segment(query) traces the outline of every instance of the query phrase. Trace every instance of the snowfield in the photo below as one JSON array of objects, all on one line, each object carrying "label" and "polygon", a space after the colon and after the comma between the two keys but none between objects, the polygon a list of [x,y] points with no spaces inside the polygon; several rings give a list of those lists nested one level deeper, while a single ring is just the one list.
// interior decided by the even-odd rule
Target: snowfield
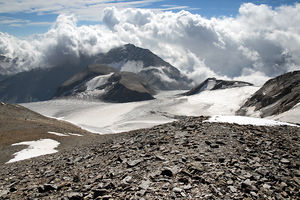
[{"label": "snowfield", "polygon": [[[160,124],[171,122],[175,120],[175,115],[198,116],[202,115],[211,116],[216,115],[231,116],[235,115],[235,113],[246,100],[248,98],[260,88],[251,85],[246,87],[223,89],[211,91],[204,91],[198,94],[190,96],[183,96],[177,95],[187,91],[164,91],[155,96],[156,99],[147,101],[124,103],[107,103],[99,101],[89,101],[70,99],[60,99],[41,102],[27,103],[22,105],[32,110],[47,116],[67,121],[75,124],[89,131],[100,134],[115,133],[143,128],[148,128]],[[283,125],[279,123],[260,119],[236,117],[228,117],[229,123],[238,123],[242,121],[251,121],[251,124],[266,124],[270,123],[275,125]],[[289,122],[290,116],[294,119],[298,119],[291,122],[300,123],[299,105],[293,112],[276,116],[271,116],[275,119]],[[219,121],[225,119],[224,117],[218,117]]]},{"label": "snowfield", "polygon": [[178,98],[179,103],[175,105],[169,106],[166,111],[176,115],[198,116],[201,115],[209,116],[214,115],[234,115],[235,113],[241,106],[245,101],[248,98],[260,88],[252,86],[247,86],[245,87],[235,88],[215,90],[211,91],[204,91],[198,94],[193,95],[189,96],[185,96]]},{"label": "snowfield", "polygon": [[43,155],[50,154],[58,152],[55,148],[57,148],[60,143],[54,140],[50,139],[41,139],[37,141],[29,141],[17,143],[12,145],[12,146],[21,145],[25,145],[29,146],[27,148],[15,153],[14,152],[15,157],[7,162],[8,163],[16,162],[19,161],[35,157]]},{"label": "snowfield", "polygon": [[266,119],[256,118],[252,117],[238,116],[226,116],[216,115],[211,117],[207,120],[203,122],[220,123],[234,123],[242,125],[246,125],[265,126],[279,126],[277,125],[298,126],[296,125],[284,122],[282,122]]}]

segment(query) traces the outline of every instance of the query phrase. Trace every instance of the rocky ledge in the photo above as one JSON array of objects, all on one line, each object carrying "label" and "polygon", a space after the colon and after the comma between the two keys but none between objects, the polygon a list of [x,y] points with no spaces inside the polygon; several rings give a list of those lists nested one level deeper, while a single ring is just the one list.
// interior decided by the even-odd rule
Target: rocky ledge
[{"label": "rocky ledge", "polygon": [[232,124],[203,123],[204,117],[188,117],[179,121],[159,126],[149,129],[144,129],[116,135],[113,140],[104,142],[96,141],[89,145],[62,151],[58,153],[16,163],[6,164],[0,167],[0,199],[139,199],[299,199],[300,183],[300,155],[299,128],[295,127],[279,126],[273,127],[243,126]]}]

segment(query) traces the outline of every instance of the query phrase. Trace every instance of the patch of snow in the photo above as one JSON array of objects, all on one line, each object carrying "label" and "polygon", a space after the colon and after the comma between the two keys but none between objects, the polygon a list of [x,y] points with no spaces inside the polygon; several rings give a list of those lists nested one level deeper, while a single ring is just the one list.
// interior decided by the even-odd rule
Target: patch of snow
[{"label": "patch of snow", "polygon": [[31,158],[36,157],[43,155],[50,154],[58,152],[55,148],[57,148],[60,143],[54,140],[50,139],[39,139],[41,140],[33,141],[29,141],[17,143],[12,145],[12,146],[21,145],[28,145],[28,148],[22,150],[18,152],[14,153],[15,157],[7,162],[8,163],[16,162],[19,161]]},{"label": "patch of snow", "polygon": [[69,135],[76,136],[82,136],[84,135],[72,133],[68,133]]},{"label": "patch of snow", "polygon": [[211,90],[216,84],[216,80],[208,80],[208,82],[205,86],[204,88],[203,86],[203,90]]},{"label": "patch of snow", "polygon": [[49,134],[51,134],[59,136],[70,136],[62,133],[60,133],[56,132],[48,131]]},{"label": "patch of snow", "polygon": [[87,90],[89,90],[89,91],[97,89],[99,87],[104,85],[112,75],[114,73],[110,73],[110,74],[98,76],[86,82],[85,85],[87,86]]},{"label": "patch of snow", "polygon": [[216,115],[209,118],[209,119],[204,121],[204,122],[208,122],[227,123],[234,123],[242,125],[248,125],[265,126],[278,126],[283,125],[294,126],[298,126],[293,124],[282,122],[266,119],[250,117],[240,116],[228,116]]}]

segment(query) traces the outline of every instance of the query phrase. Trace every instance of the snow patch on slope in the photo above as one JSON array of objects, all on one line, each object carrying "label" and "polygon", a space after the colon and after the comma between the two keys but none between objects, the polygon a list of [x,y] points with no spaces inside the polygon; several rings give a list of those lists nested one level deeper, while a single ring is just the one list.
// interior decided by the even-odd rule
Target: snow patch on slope
[{"label": "snow patch on slope", "polygon": [[29,147],[18,152],[14,153],[15,157],[7,162],[8,163],[16,162],[19,161],[31,158],[36,157],[43,155],[50,154],[58,152],[55,148],[57,148],[60,143],[54,140],[50,139],[39,139],[41,140],[33,141],[29,141],[12,144],[12,146],[21,145],[26,145]]},{"label": "snow patch on slope", "polygon": [[49,134],[52,134],[58,136],[70,136],[62,133],[60,133],[56,132],[48,131]]},{"label": "snow patch on slope", "polygon": [[203,115],[209,116],[214,115],[234,115],[235,113],[245,101],[248,98],[255,92],[259,89],[259,87],[251,86],[245,86],[247,87],[224,89],[222,90],[204,91],[198,94],[177,98],[180,100],[180,104],[173,105],[166,108],[165,109],[167,112],[178,115],[196,116]]},{"label": "snow patch on slope", "polygon": [[264,126],[278,126],[283,125],[294,126],[298,126],[293,124],[282,122],[266,119],[250,117],[240,116],[226,116],[216,115],[209,118],[209,119],[204,121],[204,122],[219,123],[234,123],[242,125],[247,125]]},{"label": "snow patch on slope", "polygon": [[89,91],[97,89],[97,88],[102,86],[107,83],[108,79],[112,76],[113,73],[110,73],[110,74],[98,76],[86,82],[87,90]]}]

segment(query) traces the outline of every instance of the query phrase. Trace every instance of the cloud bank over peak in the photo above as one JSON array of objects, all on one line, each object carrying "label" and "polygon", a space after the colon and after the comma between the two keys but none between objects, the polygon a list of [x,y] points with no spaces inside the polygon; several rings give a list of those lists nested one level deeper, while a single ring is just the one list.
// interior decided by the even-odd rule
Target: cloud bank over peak
[{"label": "cloud bank over peak", "polygon": [[76,17],[71,15],[60,15],[50,30],[46,33],[26,39],[19,39],[4,33],[0,33],[0,54],[15,61],[9,63],[0,61],[0,73],[14,73],[40,67],[50,67],[66,62],[78,62],[81,56],[89,57],[105,52],[114,47],[129,43],[149,49],[179,69],[198,82],[208,77],[215,76],[220,78],[239,79],[261,84],[268,78],[290,71],[300,69],[300,28],[299,24],[300,18],[300,3],[292,6],[283,6],[273,9],[265,5],[258,5],[247,3],[240,6],[238,17],[212,18],[208,19],[186,11],[175,12],[130,8],[122,9],[108,6],[100,15],[103,22],[98,25],[78,26]]}]

